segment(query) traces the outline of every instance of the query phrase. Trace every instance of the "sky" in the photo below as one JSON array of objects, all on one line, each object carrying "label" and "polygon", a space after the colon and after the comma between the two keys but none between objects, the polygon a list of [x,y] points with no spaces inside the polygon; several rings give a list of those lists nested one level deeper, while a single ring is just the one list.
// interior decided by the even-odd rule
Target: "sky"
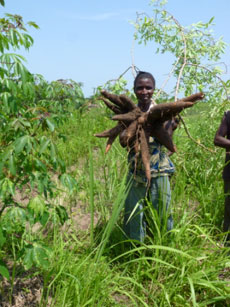
[{"label": "sky", "polygon": [[[40,27],[39,31],[29,27],[29,34],[34,38],[34,44],[28,52],[22,51],[18,52],[26,57],[27,61],[26,66],[33,73],[42,74],[48,82],[59,79],[72,79],[77,82],[82,82],[85,98],[93,94],[95,88],[104,84],[109,80],[118,78],[133,63],[141,70],[149,71],[154,75],[158,88],[164,82],[172,67],[172,58],[168,55],[155,55],[157,45],[152,42],[146,45],[135,42],[133,38],[135,30],[131,22],[136,20],[136,13],[145,13],[152,17],[153,9],[147,0],[64,0],[5,0],[5,8],[0,7],[0,18],[6,13],[22,15],[24,22],[33,21]],[[230,16],[230,0],[169,0],[165,8],[184,26],[201,21],[206,22],[214,16],[215,27],[213,28],[216,39],[222,36],[225,42],[230,43]],[[130,69],[124,76],[128,83],[128,88],[131,89],[133,84],[133,76]],[[229,45],[222,59],[230,70]],[[229,71],[223,76],[229,80]]]}]

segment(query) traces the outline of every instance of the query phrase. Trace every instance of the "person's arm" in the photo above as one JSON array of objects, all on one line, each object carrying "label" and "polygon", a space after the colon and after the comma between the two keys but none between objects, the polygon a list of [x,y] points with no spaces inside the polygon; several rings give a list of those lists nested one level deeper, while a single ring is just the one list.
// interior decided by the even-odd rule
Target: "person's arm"
[{"label": "person's arm", "polygon": [[230,149],[230,140],[229,140],[226,138],[228,129],[227,119],[226,114],[225,114],[219,127],[216,133],[214,140],[214,145],[217,146],[227,149]]}]

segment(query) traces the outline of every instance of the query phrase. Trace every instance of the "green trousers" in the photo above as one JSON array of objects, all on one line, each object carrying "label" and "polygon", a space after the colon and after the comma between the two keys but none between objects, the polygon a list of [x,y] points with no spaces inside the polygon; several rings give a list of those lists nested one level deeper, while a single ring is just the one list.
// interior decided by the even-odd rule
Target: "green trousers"
[{"label": "green trousers", "polygon": [[171,191],[170,187],[169,176],[159,176],[151,179],[150,186],[148,192],[146,185],[141,183],[136,182],[134,179],[131,179],[131,184],[129,192],[125,202],[124,225],[124,232],[128,238],[137,240],[143,242],[144,238],[146,234],[146,226],[145,211],[144,209],[146,201],[146,196],[150,203],[157,212],[161,219],[165,217],[165,213],[167,216],[167,231],[171,230],[173,227],[173,221],[170,210]]}]

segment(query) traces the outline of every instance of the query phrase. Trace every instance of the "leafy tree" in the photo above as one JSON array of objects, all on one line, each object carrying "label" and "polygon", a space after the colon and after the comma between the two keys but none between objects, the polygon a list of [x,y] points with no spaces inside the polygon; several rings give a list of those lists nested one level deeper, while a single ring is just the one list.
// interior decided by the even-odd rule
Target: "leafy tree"
[{"label": "leafy tree", "polygon": [[176,18],[164,8],[167,1],[159,1],[153,0],[149,3],[153,6],[152,16],[144,14],[138,14],[137,20],[134,24],[136,28],[135,37],[140,43],[146,44],[153,40],[157,45],[156,53],[169,53],[174,56],[174,61],[170,75],[172,75],[177,79],[174,90],[174,95],[177,100],[178,93],[185,97],[196,91],[205,91],[207,100],[215,102],[220,100],[227,99],[229,90],[229,83],[222,80],[220,76],[223,69],[220,65],[216,64],[220,59],[226,48],[226,44],[222,38],[215,39],[212,30],[214,16],[207,22],[202,22],[194,23],[188,26],[182,26]]},{"label": "leafy tree", "polygon": [[[204,107],[201,112],[204,117],[204,122],[208,122],[211,118],[219,119],[222,115],[229,98],[230,80],[224,81],[221,77],[225,64],[220,61],[227,45],[222,38],[216,39],[213,33],[213,17],[207,22],[200,22],[185,26],[181,25],[179,21],[169,12],[166,9],[167,0],[151,0],[149,4],[153,7],[152,16],[144,13],[137,14],[137,19],[134,25],[136,30],[134,37],[140,43],[146,44],[152,41],[156,43],[157,47],[154,53],[168,53],[173,56],[174,61],[171,68],[168,76],[162,88],[157,93],[155,97],[158,101],[177,100],[179,95],[183,97],[198,91],[205,92],[205,101],[214,104],[208,115]],[[182,117],[180,116],[182,123],[189,138],[195,143],[204,149],[214,153],[207,146],[202,144],[203,142],[210,143],[207,136],[201,141],[194,138],[190,133]],[[168,81],[173,76],[176,80],[173,92],[166,94],[163,90]],[[202,127],[202,131],[209,131],[209,135],[214,135],[216,129],[214,125],[206,127]]]},{"label": "leafy tree", "polygon": [[[20,55],[12,52],[22,48],[29,49],[33,43],[33,39],[27,32],[27,26],[38,27],[34,22],[29,22],[25,25],[22,16],[7,14],[4,18],[0,18],[0,121],[1,125],[0,142],[0,245],[1,249],[0,258],[4,259],[6,250],[11,253],[15,261],[21,259],[27,269],[34,265],[40,267],[47,268],[51,254],[49,248],[32,236],[25,225],[33,226],[37,222],[44,226],[49,221],[56,223],[63,224],[68,217],[64,207],[53,204],[53,199],[57,187],[52,175],[57,174],[62,184],[71,190],[76,189],[77,184],[75,180],[66,173],[65,163],[60,158],[54,140],[56,136],[60,136],[57,127],[70,116],[72,111],[82,105],[84,101],[81,85],[71,80],[60,80],[49,83],[40,75],[32,75],[24,65],[25,58]],[[1,259],[0,268],[0,274],[9,278],[9,273],[5,264]],[[25,196],[28,200],[26,206],[22,201]]]}]

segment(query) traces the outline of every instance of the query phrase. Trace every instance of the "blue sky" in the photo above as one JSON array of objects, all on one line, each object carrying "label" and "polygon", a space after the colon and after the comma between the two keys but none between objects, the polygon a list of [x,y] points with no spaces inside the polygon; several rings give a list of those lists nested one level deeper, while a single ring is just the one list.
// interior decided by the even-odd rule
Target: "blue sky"
[{"label": "blue sky", "polygon": [[[93,89],[111,79],[115,79],[127,69],[132,63],[131,49],[132,51],[134,28],[129,21],[136,19],[136,12],[144,12],[151,16],[152,10],[148,0],[76,0],[45,0],[6,0],[5,8],[1,8],[1,18],[5,12],[23,16],[25,22],[32,20],[38,24],[41,29],[35,30],[31,28],[29,32],[34,39],[34,45],[29,52],[19,52],[27,58],[27,67],[33,73],[40,73],[49,81],[60,79],[71,79],[84,84],[83,89],[85,96],[93,95]],[[169,0],[166,9],[183,25],[187,25],[201,21],[207,22],[213,15],[215,23],[214,31],[216,38],[223,36],[226,42],[230,44],[230,0]],[[145,46],[136,44],[134,46],[134,63],[139,69],[149,71],[156,77],[158,87],[162,84],[171,68],[172,60],[170,56],[155,55],[156,46],[153,42]],[[133,77],[130,70],[124,77],[128,80],[128,87],[132,89]],[[229,46],[222,60],[230,67]],[[229,79],[229,72],[224,77]]]}]

